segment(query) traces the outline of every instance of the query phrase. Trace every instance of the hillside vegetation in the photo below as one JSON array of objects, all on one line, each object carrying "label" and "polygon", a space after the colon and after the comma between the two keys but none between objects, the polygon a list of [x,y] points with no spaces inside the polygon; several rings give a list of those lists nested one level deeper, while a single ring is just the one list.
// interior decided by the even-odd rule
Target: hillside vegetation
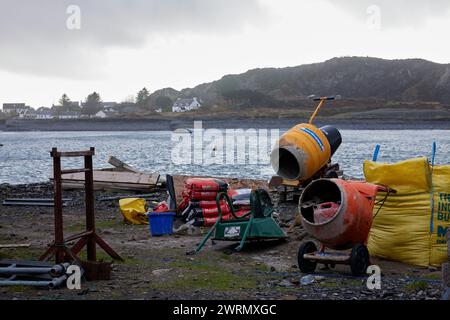
[{"label": "hillside vegetation", "polygon": [[424,105],[437,104],[441,105],[450,104],[450,65],[436,63],[420,59],[392,60],[364,57],[342,57],[329,60],[324,62],[285,68],[267,68],[251,70],[242,74],[224,76],[219,80],[179,91],[169,88],[156,91],[150,96],[153,101],[160,96],[169,96],[171,100],[195,96],[200,98],[206,106],[264,108],[288,108],[309,105],[305,100],[310,94],[323,95],[330,95],[339,94],[345,99],[355,101],[371,101],[389,108],[407,104]]}]

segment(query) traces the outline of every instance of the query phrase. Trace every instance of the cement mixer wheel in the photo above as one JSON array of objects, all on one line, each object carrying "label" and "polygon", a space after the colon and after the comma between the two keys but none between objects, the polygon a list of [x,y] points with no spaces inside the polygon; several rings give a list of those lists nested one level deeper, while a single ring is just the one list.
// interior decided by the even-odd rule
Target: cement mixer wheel
[{"label": "cement mixer wheel", "polygon": [[368,250],[366,246],[362,244],[358,244],[352,248],[350,259],[350,265],[352,273],[352,274],[356,276],[365,274],[369,265],[369,254]]},{"label": "cement mixer wheel", "polygon": [[316,252],[318,250],[314,242],[310,241],[306,242],[304,242],[300,247],[298,253],[298,265],[300,270],[304,273],[313,273],[315,270],[318,262],[314,261],[308,260],[304,258],[304,254]]}]

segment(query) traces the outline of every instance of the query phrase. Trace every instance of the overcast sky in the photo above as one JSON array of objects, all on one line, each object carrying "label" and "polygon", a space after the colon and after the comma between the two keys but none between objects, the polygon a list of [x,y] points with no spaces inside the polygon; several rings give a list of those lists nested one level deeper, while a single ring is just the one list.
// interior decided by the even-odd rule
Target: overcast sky
[{"label": "overcast sky", "polygon": [[62,93],[67,93],[72,100],[82,100],[92,91],[98,91],[104,101],[122,101],[145,86],[151,91],[166,87],[179,89],[218,79],[227,74],[244,72],[252,68],[293,66],[326,60],[336,56],[369,56],[385,58],[422,58],[442,63],[450,63],[450,0],[309,0],[54,0],[0,0],[0,102],[25,102],[35,108],[57,102]]}]

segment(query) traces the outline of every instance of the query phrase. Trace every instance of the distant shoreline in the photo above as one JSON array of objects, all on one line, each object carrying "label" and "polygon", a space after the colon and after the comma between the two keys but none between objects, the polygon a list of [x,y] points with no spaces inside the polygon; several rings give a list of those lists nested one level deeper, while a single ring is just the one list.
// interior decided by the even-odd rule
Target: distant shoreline
[{"label": "distant shoreline", "polygon": [[[193,128],[194,121],[203,120],[202,124],[203,128],[233,129],[240,128],[246,129],[251,128],[259,129],[264,128],[270,129],[275,128],[284,129],[289,128],[299,123],[307,122],[307,119],[301,118],[282,118],[278,119],[262,118],[239,118],[227,119],[211,117],[201,117],[195,118],[191,117],[187,118],[131,119],[124,118],[120,119],[87,119],[65,120],[24,120],[20,119],[6,120],[0,120],[0,131],[12,132],[15,131],[23,132],[34,131],[170,131],[180,128]],[[443,130],[450,130],[450,120],[424,120],[416,119],[412,120],[408,119],[403,120],[397,119],[345,119],[319,118],[314,122],[318,126],[329,124],[345,130],[415,130],[430,130],[434,129]]]}]

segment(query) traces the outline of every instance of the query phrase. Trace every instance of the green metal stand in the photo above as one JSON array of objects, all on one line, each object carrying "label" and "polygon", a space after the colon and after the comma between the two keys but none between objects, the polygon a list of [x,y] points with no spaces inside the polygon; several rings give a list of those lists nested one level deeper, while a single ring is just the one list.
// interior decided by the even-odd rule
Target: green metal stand
[{"label": "green metal stand", "polygon": [[[218,219],[195,249],[192,254],[199,252],[210,238],[213,237],[212,240],[233,241],[240,241],[239,245],[234,250],[239,251],[243,249],[246,240],[269,239],[279,239],[287,237],[286,233],[280,228],[273,218],[273,206],[269,195],[266,190],[262,189],[252,191],[250,200],[251,210],[243,215],[237,216],[234,210],[231,199],[226,193],[222,193],[218,194],[216,201],[218,209]],[[223,221],[220,202],[225,199],[230,209],[234,220]]]}]

